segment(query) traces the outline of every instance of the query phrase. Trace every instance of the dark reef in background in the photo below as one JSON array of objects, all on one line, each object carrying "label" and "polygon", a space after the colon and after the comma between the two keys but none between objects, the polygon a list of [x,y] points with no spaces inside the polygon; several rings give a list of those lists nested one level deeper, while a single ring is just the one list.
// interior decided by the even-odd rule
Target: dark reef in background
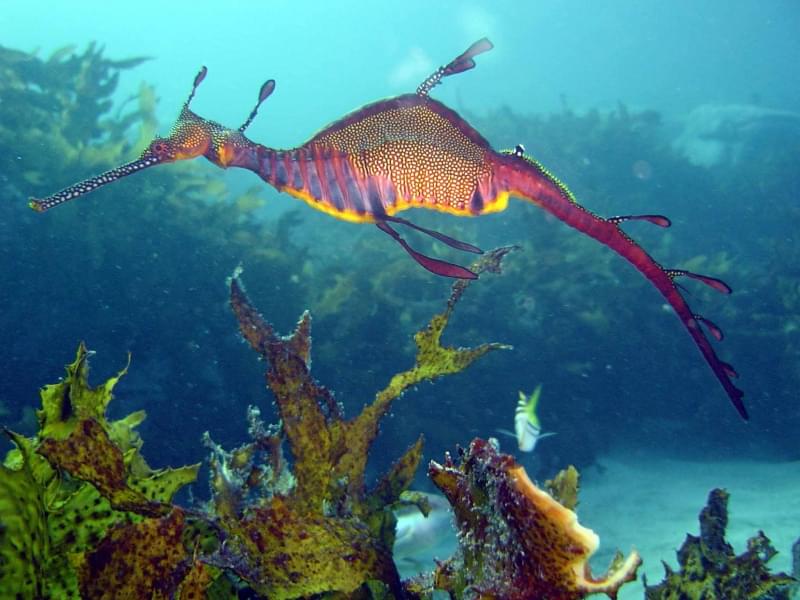
[{"label": "dark reef in background", "polygon": [[[302,308],[312,309],[319,338],[317,376],[333,384],[345,406],[394,372],[405,351],[388,342],[406,337],[422,322],[449,283],[427,274],[372,229],[338,222],[302,207],[274,221],[262,208],[271,194],[266,188],[231,195],[218,175],[195,164],[172,165],[127,180],[52,214],[39,216],[26,209],[26,199],[133,157],[155,130],[153,89],[143,86],[137,98],[113,111],[110,99],[120,72],[139,61],[110,61],[92,46],[81,54],[67,49],[46,60],[0,48],[0,265],[0,326],[6,341],[0,353],[7,375],[0,381],[3,421],[31,433],[35,391],[45,371],[57,372],[51,351],[67,349],[82,338],[111,366],[120,348],[130,349],[136,369],[118,392],[120,411],[143,405],[152,416],[141,429],[157,465],[198,460],[200,433],[209,428],[218,442],[230,445],[244,436],[244,425],[228,416],[242,414],[248,404],[266,405],[257,369],[234,334],[221,283],[239,261],[247,267],[251,291],[278,327],[285,328]],[[744,432],[678,324],[624,262],[530,207],[516,206],[499,215],[473,220],[414,215],[451,235],[485,245],[519,243],[525,248],[507,261],[506,276],[480,281],[452,323],[451,339],[465,346],[488,337],[513,343],[516,351],[487,360],[440,389],[422,385],[388,424],[375,456],[376,473],[386,468],[393,449],[421,430],[427,434],[429,456],[437,456],[464,439],[509,427],[518,391],[545,384],[540,414],[546,430],[559,432],[537,449],[538,466],[548,472],[568,461],[585,465],[610,448],[653,443],[673,452],[691,442],[692,454],[798,456],[793,437],[800,426],[800,284],[800,245],[786,242],[796,235],[800,186],[800,141],[755,153],[745,165],[697,168],[668,144],[656,113],[630,111],[621,105],[615,112],[522,117],[506,108],[470,121],[499,147],[520,143],[569,184],[584,204],[597,213],[664,212],[676,223],[668,233],[630,227],[662,263],[710,272],[731,282],[736,293],[724,302],[692,286],[693,302],[728,332],[721,355],[736,359],[754,422]]]}]

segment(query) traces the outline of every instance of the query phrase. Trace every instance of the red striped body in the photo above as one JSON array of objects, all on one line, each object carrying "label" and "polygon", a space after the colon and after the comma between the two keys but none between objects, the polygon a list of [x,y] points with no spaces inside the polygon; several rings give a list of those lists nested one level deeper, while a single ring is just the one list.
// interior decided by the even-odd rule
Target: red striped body
[{"label": "red striped body", "polygon": [[256,171],[263,179],[279,189],[304,200],[316,208],[339,218],[356,222],[370,222],[411,207],[424,207],[464,216],[477,215],[501,209],[494,200],[501,200],[501,191],[493,186],[491,161],[494,154],[486,140],[452,111],[437,101],[412,94],[375,103],[359,110],[323,130],[301,147],[283,151],[255,145],[231,164]]},{"label": "red striped body", "polygon": [[746,416],[741,392],[731,381],[732,367],[720,361],[694,315],[673,281],[673,272],[666,271],[634,241],[626,235],[615,221],[598,217],[579,205],[564,186],[538,165],[523,157],[495,152],[483,137],[453,111],[435,100],[417,95],[405,95],[366,106],[324,129],[298,149],[280,151],[253,144],[231,164],[253,170],[275,187],[306,201],[314,207],[338,218],[356,222],[375,222],[407,208],[424,207],[462,216],[474,216],[504,209],[510,196],[529,200],[570,226],[592,237],[624,257],[654,285],[675,311],[740,414]]},{"label": "red striped body", "polygon": [[403,247],[423,268],[448,277],[475,278],[475,274],[463,267],[426,256],[414,250],[389,224],[394,221],[416,228],[457,249],[479,253],[478,248],[393,216],[398,212],[411,207],[423,207],[461,216],[475,216],[505,209],[509,196],[516,196],[536,204],[570,226],[601,242],[625,258],[657,288],[679,317],[741,416],[747,418],[740,390],[733,385],[734,369],[719,359],[700,325],[704,324],[715,338],[722,339],[722,331],[712,322],[693,313],[672,280],[680,274],[695,278],[726,294],[731,289],[720,280],[679,270],[665,270],[618,226],[627,219],[642,219],[666,228],[670,220],[658,214],[601,218],[580,206],[567,188],[538,164],[524,157],[521,147],[511,154],[498,153],[459,115],[427,95],[441,79],[474,68],[474,57],[493,46],[484,38],[423,81],[416,92],[367,105],[327,127],[297,149],[277,150],[253,142],[243,135],[263,101],[274,91],[275,83],[269,79],[260,89],[258,102],[243,125],[235,130],[196,115],[188,107],[197,87],[206,75],[205,67],[196,75],[192,91],[169,138],[156,138],[138,159],[73,185],[47,197],[31,199],[30,206],[41,213],[119,179],[156,165],[201,156],[222,167],[239,167],[253,171],[275,188],[304,200],[317,209],[347,221],[375,223]]},{"label": "red striped body", "polygon": [[627,260],[649,280],[667,301],[683,324],[741,416],[747,418],[746,410],[742,401],[743,392],[732,383],[731,377],[736,375],[732,367],[720,360],[706,335],[701,328],[697,317],[692,311],[677,287],[670,273],[658,263],[637,243],[624,233],[618,224],[593,214],[572,200],[559,185],[536,171],[536,167],[519,157],[504,155],[499,157],[494,169],[495,176],[500,186],[514,196],[530,200],[567,224],[606,245]]}]

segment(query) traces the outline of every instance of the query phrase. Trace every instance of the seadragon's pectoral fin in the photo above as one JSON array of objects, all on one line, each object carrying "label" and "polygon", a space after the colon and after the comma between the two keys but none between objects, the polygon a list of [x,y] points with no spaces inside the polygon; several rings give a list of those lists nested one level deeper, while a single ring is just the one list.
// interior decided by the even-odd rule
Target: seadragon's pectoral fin
[{"label": "seadragon's pectoral fin", "polygon": [[483,254],[483,250],[476,246],[456,239],[437,231],[425,228],[405,219],[399,217],[386,215],[382,217],[382,220],[401,224],[426,234],[443,243],[453,248],[463,251],[479,254]]},{"label": "seadragon's pectoral fin", "polygon": [[[376,226],[391,237],[421,266],[434,274],[442,276],[463,279],[477,279],[477,274],[462,266],[425,255],[411,248],[398,232],[392,228],[386,220],[380,220],[376,222]],[[422,228],[402,219],[391,217],[393,221],[408,225],[430,235],[458,249],[475,248],[467,251],[481,251],[477,248],[436,232]],[[465,246],[461,247],[451,244],[450,242]]]}]

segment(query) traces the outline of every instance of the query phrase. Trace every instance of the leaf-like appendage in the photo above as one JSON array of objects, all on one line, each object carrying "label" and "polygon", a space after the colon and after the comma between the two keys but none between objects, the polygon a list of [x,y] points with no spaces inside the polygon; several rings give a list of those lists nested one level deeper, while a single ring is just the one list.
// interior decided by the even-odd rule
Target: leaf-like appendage
[{"label": "leaf-like appendage", "polygon": [[105,410],[112,398],[112,390],[120,379],[127,371],[127,365],[119,373],[93,389],[88,384],[89,358],[91,354],[82,342],[77,351],[75,361],[66,366],[67,376],[64,380],[56,384],[46,385],[41,391],[42,409],[36,412],[40,423],[39,438],[47,437],[60,440],[66,438],[77,426],[80,421],[86,419],[94,419],[100,422],[105,422]]},{"label": "leaf-like appendage", "polygon": [[169,515],[162,518],[148,518],[138,523],[115,528],[92,550],[84,555],[78,570],[81,595],[86,598],[99,599],[125,598],[132,600],[158,598],[168,598],[177,588],[186,573],[178,568],[188,557],[182,542],[185,520],[183,511],[175,508]]}]

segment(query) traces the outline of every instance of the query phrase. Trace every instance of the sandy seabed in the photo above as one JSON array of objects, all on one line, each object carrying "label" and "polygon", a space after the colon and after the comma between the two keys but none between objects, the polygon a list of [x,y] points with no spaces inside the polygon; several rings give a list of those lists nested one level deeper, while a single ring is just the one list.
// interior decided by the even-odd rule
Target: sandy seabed
[{"label": "sandy seabed", "polygon": [[664,575],[662,560],[677,569],[676,552],[688,533],[699,535],[698,514],[705,505],[710,489],[717,487],[729,491],[727,540],[738,554],[745,550],[747,539],[762,529],[779,553],[769,564],[772,572],[791,571],[791,546],[800,536],[800,462],[696,462],[641,456],[611,456],[598,461],[598,468],[587,469],[583,475],[578,512],[580,521],[600,535],[601,546],[592,564],[597,572],[605,569],[616,548],[626,553],[635,547],[644,559],[638,580],[622,587],[619,600],[643,599],[642,574],[646,575],[649,585],[661,582]]},{"label": "sandy seabed", "polygon": [[[747,539],[762,529],[779,553],[769,564],[773,572],[791,572],[791,546],[800,536],[800,462],[708,462],[679,460],[628,453],[604,457],[582,473],[578,514],[581,524],[592,529],[600,536],[601,546],[591,561],[594,573],[604,573],[617,549],[627,554],[634,547],[644,559],[637,581],[626,584],[620,591],[619,600],[641,600],[644,596],[642,574],[651,585],[661,582],[664,575],[662,560],[677,569],[676,552],[688,533],[699,535],[698,515],[706,503],[709,491],[715,487],[724,488],[730,493],[727,538],[738,555],[745,550]],[[398,560],[403,576],[410,576],[415,570],[432,565],[433,556],[441,559],[449,557],[455,548],[455,530],[443,532],[441,542],[418,553],[412,562]]]}]

